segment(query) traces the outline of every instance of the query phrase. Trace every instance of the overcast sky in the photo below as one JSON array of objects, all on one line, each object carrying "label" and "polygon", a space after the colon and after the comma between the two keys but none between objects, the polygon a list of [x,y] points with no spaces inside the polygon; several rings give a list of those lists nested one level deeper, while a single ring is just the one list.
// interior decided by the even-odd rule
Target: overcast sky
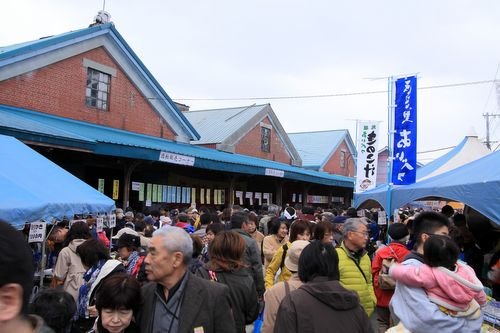
[{"label": "overcast sky", "polygon": [[[500,60],[500,2],[496,0],[486,1],[428,0],[410,1],[262,0],[242,1],[236,0],[182,1],[160,0],[106,0],[106,7],[117,29],[173,99],[188,105],[193,109],[202,109],[270,103],[287,132],[298,132],[347,128],[355,135],[355,119],[382,121],[384,139],[380,147],[386,144],[387,122],[387,95],[383,93],[345,97],[275,100],[191,101],[181,99],[258,97],[314,95],[387,90],[387,79],[374,80],[368,79],[408,73],[418,73],[420,87],[489,80],[494,80]],[[418,152],[456,145],[473,128],[482,139],[486,134],[483,112],[499,113],[496,92],[492,83],[418,91]],[[87,27],[103,5],[103,0],[24,0],[4,1],[0,13],[0,45],[4,46]],[[499,119],[492,122],[493,139],[498,140],[500,135]],[[420,155],[423,163],[429,162],[430,155]]]}]

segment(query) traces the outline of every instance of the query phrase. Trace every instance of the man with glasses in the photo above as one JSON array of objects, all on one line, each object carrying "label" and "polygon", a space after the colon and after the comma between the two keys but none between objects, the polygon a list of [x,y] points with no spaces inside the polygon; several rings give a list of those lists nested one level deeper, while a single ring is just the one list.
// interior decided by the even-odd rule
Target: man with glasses
[{"label": "man with glasses", "polygon": [[369,257],[365,248],[369,239],[369,234],[367,226],[367,222],[360,218],[350,218],[345,221],[343,231],[343,241],[340,247],[336,248],[339,259],[340,284],[347,289],[355,292],[359,295],[360,302],[369,317],[374,310],[376,300],[373,288],[372,281],[371,262]]},{"label": "man with glasses", "polygon": [[[397,282],[395,292],[390,303],[390,308],[392,316],[395,322],[401,321],[404,325],[406,329],[413,333],[436,332],[477,332],[482,322],[482,314],[479,318],[471,320],[465,317],[456,317],[450,316],[441,311],[436,304],[430,301],[424,289],[415,287],[411,287]],[[416,242],[415,249],[407,256],[402,264],[407,265],[419,266],[424,263],[423,254],[424,243],[426,242],[430,235],[436,235],[444,237],[449,237],[449,220],[445,215],[434,212],[425,212],[420,214],[414,219],[413,226],[413,231]]]}]

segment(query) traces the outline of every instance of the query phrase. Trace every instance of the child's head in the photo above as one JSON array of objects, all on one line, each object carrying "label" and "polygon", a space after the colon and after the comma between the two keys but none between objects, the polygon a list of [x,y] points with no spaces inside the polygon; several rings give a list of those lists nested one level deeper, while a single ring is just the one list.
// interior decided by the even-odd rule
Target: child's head
[{"label": "child's head", "polygon": [[456,263],[459,255],[459,249],[452,239],[448,237],[439,235],[432,235],[425,241],[424,248],[424,259],[427,265],[432,267],[436,267],[441,266],[450,269],[454,269]]}]

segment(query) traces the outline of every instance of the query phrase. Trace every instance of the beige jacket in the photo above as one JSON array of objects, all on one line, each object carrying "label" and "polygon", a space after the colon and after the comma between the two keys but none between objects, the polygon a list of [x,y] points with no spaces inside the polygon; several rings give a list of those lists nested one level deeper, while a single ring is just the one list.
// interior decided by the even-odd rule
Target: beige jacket
[{"label": "beige jacket", "polygon": [[272,260],[275,254],[282,245],[286,244],[288,240],[288,236],[287,236],[280,242],[276,236],[277,235],[269,235],[265,237],[264,236],[263,242],[262,249],[263,247],[264,261],[264,265],[266,270],[268,266]]},{"label": "beige jacket", "polygon": [[67,292],[72,295],[76,302],[78,302],[79,289],[83,282],[83,275],[86,271],[81,261],[80,257],[76,253],[76,248],[84,242],[84,239],[76,239],[71,241],[69,245],[61,250],[57,259],[56,265],[54,269],[54,276],[58,279],[64,281],[63,289]]},{"label": "beige jacket", "polygon": [[[261,333],[273,333],[275,323],[278,310],[282,300],[285,298],[286,294],[285,282],[279,282],[267,291],[264,295],[264,299],[265,303],[263,324],[261,329]],[[290,292],[291,292],[297,289],[303,284],[300,280],[297,273],[293,273],[291,277],[287,282],[290,288]]]}]

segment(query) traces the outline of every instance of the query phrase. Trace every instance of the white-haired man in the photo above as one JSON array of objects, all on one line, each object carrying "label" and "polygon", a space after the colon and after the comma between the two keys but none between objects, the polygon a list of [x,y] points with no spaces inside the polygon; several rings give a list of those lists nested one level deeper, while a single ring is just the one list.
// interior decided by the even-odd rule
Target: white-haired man
[{"label": "white-haired man", "polygon": [[193,250],[191,236],[181,228],[165,226],[154,233],[145,262],[148,280],[153,281],[142,288],[143,304],[137,316],[137,321],[143,333],[162,332],[176,332],[181,333],[202,332],[206,333],[235,332],[235,323],[231,312],[229,290],[225,285],[204,280],[193,275],[188,270],[188,264],[191,258]]}]

